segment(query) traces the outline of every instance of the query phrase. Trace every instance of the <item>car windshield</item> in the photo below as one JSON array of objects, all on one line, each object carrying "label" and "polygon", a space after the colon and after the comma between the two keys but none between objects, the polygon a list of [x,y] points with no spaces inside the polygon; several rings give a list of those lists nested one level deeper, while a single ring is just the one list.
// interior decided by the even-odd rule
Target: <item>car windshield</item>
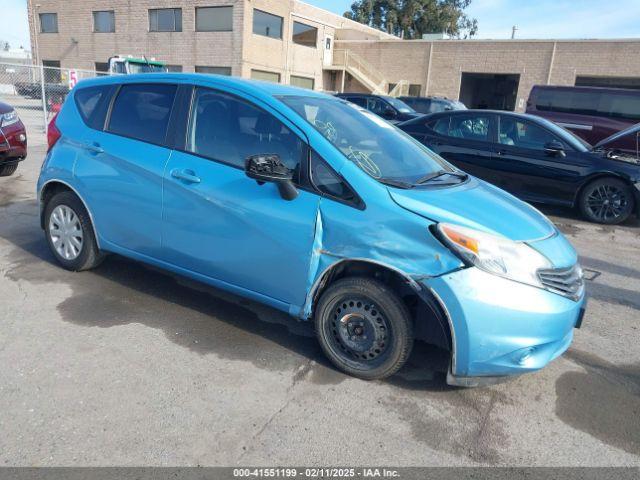
[{"label": "car windshield", "polygon": [[386,97],[382,97],[395,108],[402,113],[413,113],[416,111],[408,105],[402,101],[396,98],[392,97]]},{"label": "car windshield", "polygon": [[372,177],[384,183],[413,185],[435,173],[456,171],[447,162],[403,132],[376,115],[348,102],[339,99],[295,96],[284,96],[279,98],[315,128],[351,161]]},{"label": "car windshield", "polygon": [[166,68],[160,65],[129,62],[129,71],[131,74],[144,73],[151,73],[166,72]]}]

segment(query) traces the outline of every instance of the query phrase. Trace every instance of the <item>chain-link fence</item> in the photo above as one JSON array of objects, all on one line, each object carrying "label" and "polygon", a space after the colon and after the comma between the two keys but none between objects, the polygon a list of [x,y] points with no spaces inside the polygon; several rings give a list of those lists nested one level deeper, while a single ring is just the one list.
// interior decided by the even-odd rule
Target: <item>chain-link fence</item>
[{"label": "chain-link fence", "polygon": [[21,117],[28,120],[32,124],[41,123],[45,132],[49,120],[61,107],[69,92],[77,82],[100,75],[105,73],[86,70],[7,63],[0,63],[0,101],[7,103],[17,110]]}]

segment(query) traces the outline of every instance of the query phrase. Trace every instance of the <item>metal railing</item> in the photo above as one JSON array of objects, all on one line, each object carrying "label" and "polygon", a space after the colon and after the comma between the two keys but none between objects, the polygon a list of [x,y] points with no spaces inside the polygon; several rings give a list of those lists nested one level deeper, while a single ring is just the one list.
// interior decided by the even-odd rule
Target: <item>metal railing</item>
[{"label": "metal railing", "polygon": [[[40,115],[43,129],[46,133],[48,121],[61,107],[69,92],[75,84],[87,78],[92,78],[105,73],[88,70],[39,66],[14,63],[0,63],[0,99],[17,110],[18,114],[23,117],[27,116],[32,117]],[[32,118],[32,122],[36,120]]]},{"label": "metal railing", "polygon": [[341,49],[335,49],[333,56],[333,66],[335,66],[343,68],[372,90],[372,93],[379,94],[386,94],[386,88],[388,83],[384,76],[377,72],[373,66],[369,64],[366,60],[349,50]]}]

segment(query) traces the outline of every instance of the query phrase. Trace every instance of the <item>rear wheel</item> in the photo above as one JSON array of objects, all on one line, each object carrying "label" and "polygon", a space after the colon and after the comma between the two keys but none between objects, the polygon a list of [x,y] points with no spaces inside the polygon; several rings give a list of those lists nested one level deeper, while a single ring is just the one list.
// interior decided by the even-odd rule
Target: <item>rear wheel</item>
[{"label": "rear wheel", "polygon": [[66,191],[54,195],[45,206],[45,233],[47,241],[52,252],[60,264],[66,269],[73,271],[80,271],[94,268],[101,263],[103,256],[98,249],[90,217],[79,198],[72,192]]},{"label": "rear wheel", "polygon": [[11,164],[0,166],[0,177],[10,176],[11,175],[17,170],[18,165],[18,163]]},{"label": "rear wheel", "polygon": [[319,301],[315,316],[316,334],[324,352],[337,368],[353,376],[368,380],[379,379],[393,375],[402,367],[408,358],[413,346],[413,327],[409,311],[401,299],[391,290],[380,282],[369,278],[357,277],[349,277],[337,281],[324,292]]},{"label": "rear wheel", "polygon": [[629,186],[622,181],[614,178],[601,178],[590,183],[582,190],[579,201],[579,205],[581,212],[585,218],[593,222],[605,224],[618,224],[623,222],[630,216],[633,211],[634,205],[634,199],[633,194]]}]

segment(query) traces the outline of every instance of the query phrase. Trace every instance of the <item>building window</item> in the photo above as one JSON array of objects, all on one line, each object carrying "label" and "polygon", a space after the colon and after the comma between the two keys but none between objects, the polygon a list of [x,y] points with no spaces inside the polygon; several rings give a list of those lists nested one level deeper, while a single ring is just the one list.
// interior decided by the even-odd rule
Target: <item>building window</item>
[{"label": "building window", "polygon": [[44,68],[44,75],[45,83],[61,83],[61,69],[60,71],[61,64],[59,60],[42,60],[42,64]]},{"label": "building window", "polygon": [[230,76],[232,75],[232,71],[231,67],[217,66],[195,66],[195,72],[197,73],[212,74]]},{"label": "building window", "polygon": [[200,7],[196,8],[196,31],[208,32],[233,31],[233,6],[224,6],[222,7]]},{"label": "building window", "polygon": [[410,84],[409,86],[408,95],[414,97],[419,97],[421,93],[421,85],[417,84]]},{"label": "building window", "polygon": [[110,33],[115,32],[115,16],[114,11],[93,11],[94,28],[93,32],[100,33]]},{"label": "building window", "polygon": [[183,69],[182,65],[166,65],[168,72],[182,72],[183,70]]},{"label": "building window", "polygon": [[315,48],[317,45],[317,28],[309,25],[294,21],[293,24],[293,32],[292,39],[294,43]]},{"label": "building window", "polygon": [[109,64],[106,62],[95,62],[95,71],[99,74],[105,74],[109,72]]},{"label": "building window", "polygon": [[182,32],[182,10],[179,8],[169,8],[167,9],[149,9],[149,31],[154,32]]},{"label": "building window", "polygon": [[297,87],[304,88],[312,90],[314,89],[315,82],[314,78],[311,78],[291,75],[290,80],[290,84]]},{"label": "building window", "polygon": [[58,33],[57,13],[39,13],[40,23],[40,33]]},{"label": "building window", "polygon": [[253,33],[256,34],[278,39],[282,39],[283,18],[260,10],[254,9],[253,14]]},{"label": "building window", "polygon": [[251,78],[255,80],[260,80],[275,83],[280,83],[280,74],[278,73],[266,71],[258,70],[251,70]]}]

